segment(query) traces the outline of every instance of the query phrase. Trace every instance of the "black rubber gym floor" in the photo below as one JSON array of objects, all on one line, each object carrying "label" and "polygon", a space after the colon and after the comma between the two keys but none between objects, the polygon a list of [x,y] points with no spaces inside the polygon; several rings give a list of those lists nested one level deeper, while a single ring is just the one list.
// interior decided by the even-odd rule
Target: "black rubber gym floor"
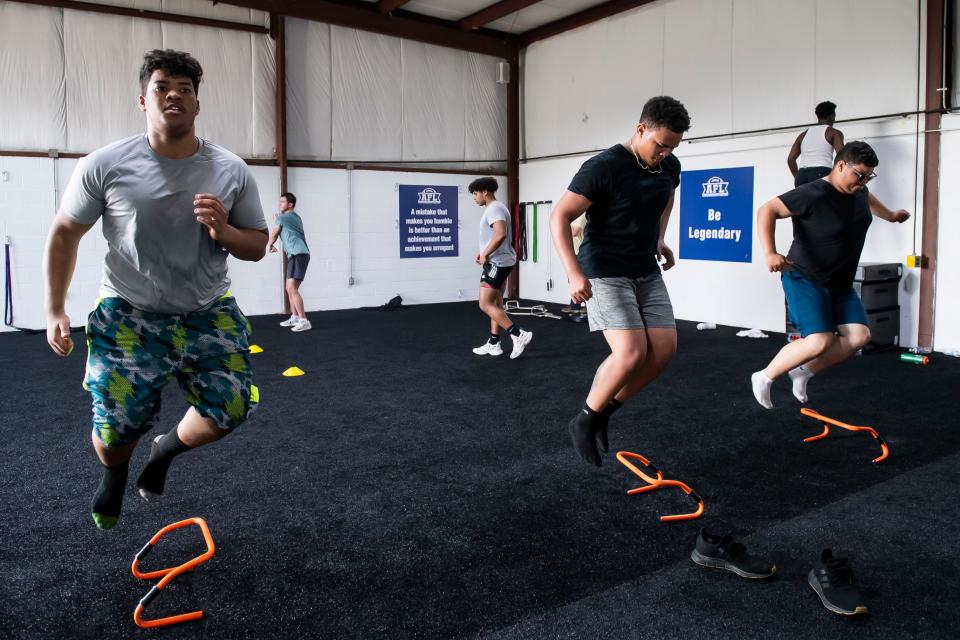
[{"label": "black rubber gym floor", "polygon": [[[0,533],[0,637],[9,638],[712,638],[952,638],[959,595],[956,506],[960,476],[960,433],[953,394],[960,388],[960,361],[935,354],[927,367],[901,363],[895,351],[857,357],[812,380],[810,406],[841,421],[875,427],[890,444],[891,458],[874,466],[880,448],[872,438],[835,429],[827,440],[804,445],[803,438],[820,432],[817,422],[801,416],[785,379],[774,386],[775,411],[765,411],[752,400],[748,378],[781,346],[782,333],[761,341],[736,337],[734,327],[705,333],[682,321],[678,356],[661,378],[618,413],[611,423],[611,451],[600,470],[583,464],[572,451],[564,426],[581,405],[597,365],[607,353],[602,340],[581,325],[547,319],[525,319],[534,339],[521,359],[478,357],[469,350],[485,340],[487,323],[475,304],[422,305],[389,313],[360,310],[312,313],[313,331],[297,334],[276,326],[281,316],[253,317],[253,341],[265,350],[253,360],[262,406],[235,435],[175,459],[161,504],[144,503],[129,485],[118,527],[100,532],[91,522],[89,502],[100,472],[89,442],[90,407],[81,382],[85,354],[79,332],[77,352],[64,361],[51,354],[42,335],[0,334],[0,489],[6,514]],[[159,630],[138,630],[131,612],[150,586],[130,575],[132,557],[161,526],[193,515],[207,520],[218,549],[212,560],[172,583],[147,609],[148,618],[204,609],[205,619]],[[775,558],[780,570],[772,580],[752,581],[692,564],[688,557],[699,527],[738,534],[757,553]],[[852,620],[826,611],[806,582],[806,574],[824,546],[850,558],[870,605],[870,615]],[[657,516],[691,510],[695,503],[677,489],[627,497],[637,479],[613,458],[616,449],[638,452],[704,496],[707,513],[699,520],[663,525]],[[197,527],[172,532],[143,563],[144,570],[176,565],[202,551]],[[173,386],[164,395],[163,432],[171,429],[186,407],[183,394]],[[147,456],[144,445],[130,464],[135,479]],[[294,364],[307,373],[296,379],[279,375]]]}]

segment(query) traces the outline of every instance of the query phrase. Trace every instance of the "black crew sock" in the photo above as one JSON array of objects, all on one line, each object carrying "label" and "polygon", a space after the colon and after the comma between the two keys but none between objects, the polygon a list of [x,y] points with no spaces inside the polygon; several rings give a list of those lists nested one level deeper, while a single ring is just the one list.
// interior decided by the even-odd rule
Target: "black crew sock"
[{"label": "black crew sock", "polygon": [[123,497],[128,475],[128,461],[113,467],[102,466],[102,477],[98,488],[94,496],[92,506],[92,516],[96,526],[101,529],[111,529],[116,525],[121,511]]},{"label": "black crew sock", "polygon": [[518,325],[514,324],[505,330],[511,335],[514,336],[519,336],[521,332],[521,328]]},{"label": "black crew sock", "polygon": [[142,497],[148,501],[159,497],[163,493],[167,472],[174,457],[192,448],[182,442],[178,436],[176,427],[171,431],[153,442],[150,455],[147,463],[137,481],[137,486]]},{"label": "black crew sock", "polygon": [[614,398],[610,402],[598,415],[597,426],[597,441],[599,449],[604,453],[608,452],[609,448],[608,441],[608,425],[610,417],[624,404]]},{"label": "black crew sock", "polygon": [[597,449],[596,424],[600,414],[586,405],[568,424],[568,429],[574,448],[583,460],[597,466],[602,466],[601,456]]},{"label": "black crew sock", "polygon": [[489,340],[488,339],[489,344],[498,344],[500,341],[500,335],[498,334],[491,334]]}]

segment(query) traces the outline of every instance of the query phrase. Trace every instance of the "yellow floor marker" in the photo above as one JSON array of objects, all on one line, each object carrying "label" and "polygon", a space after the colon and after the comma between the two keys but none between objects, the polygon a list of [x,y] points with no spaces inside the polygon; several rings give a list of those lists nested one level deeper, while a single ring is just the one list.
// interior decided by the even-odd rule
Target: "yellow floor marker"
[{"label": "yellow floor marker", "polygon": [[293,366],[284,371],[282,375],[286,377],[292,377],[301,376],[305,374],[305,372],[299,368],[295,366]]},{"label": "yellow floor marker", "polygon": [[263,349],[259,346],[255,344],[249,346],[249,351],[251,354],[262,353]]}]

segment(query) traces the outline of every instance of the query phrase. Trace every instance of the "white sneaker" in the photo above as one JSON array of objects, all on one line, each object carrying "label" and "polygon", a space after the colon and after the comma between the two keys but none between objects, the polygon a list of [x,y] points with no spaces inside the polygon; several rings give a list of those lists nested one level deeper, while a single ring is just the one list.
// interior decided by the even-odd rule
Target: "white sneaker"
[{"label": "white sneaker", "polygon": [[300,332],[310,330],[312,326],[308,319],[304,318],[299,318],[296,324],[292,325],[292,332]]},{"label": "white sneaker", "polygon": [[491,343],[488,341],[481,346],[473,349],[473,352],[478,355],[486,355],[497,356],[502,355],[503,351],[500,342],[495,343]]},{"label": "white sneaker", "polygon": [[509,358],[514,359],[519,357],[532,339],[532,332],[523,330],[521,330],[519,336],[510,335],[513,343],[513,348]]},{"label": "white sneaker", "polygon": [[296,325],[299,319],[296,315],[291,315],[288,319],[279,323],[280,326],[285,327],[291,327]]}]

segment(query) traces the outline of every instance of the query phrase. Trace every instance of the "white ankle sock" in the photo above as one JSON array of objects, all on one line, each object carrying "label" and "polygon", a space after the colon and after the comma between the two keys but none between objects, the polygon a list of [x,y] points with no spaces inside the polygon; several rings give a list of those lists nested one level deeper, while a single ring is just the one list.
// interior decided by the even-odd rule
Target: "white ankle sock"
[{"label": "white ankle sock", "polygon": [[770,396],[770,391],[772,384],[772,380],[762,371],[758,371],[751,375],[751,381],[753,393],[755,398],[760,405],[767,409],[772,409],[773,405]]},{"label": "white ankle sock", "polygon": [[806,391],[807,383],[814,374],[808,370],[805,366],[801,366],[790,370],[788,374],[792,382],[792,388],[793,394],[799,402],[805,403],[809,400]]}]

